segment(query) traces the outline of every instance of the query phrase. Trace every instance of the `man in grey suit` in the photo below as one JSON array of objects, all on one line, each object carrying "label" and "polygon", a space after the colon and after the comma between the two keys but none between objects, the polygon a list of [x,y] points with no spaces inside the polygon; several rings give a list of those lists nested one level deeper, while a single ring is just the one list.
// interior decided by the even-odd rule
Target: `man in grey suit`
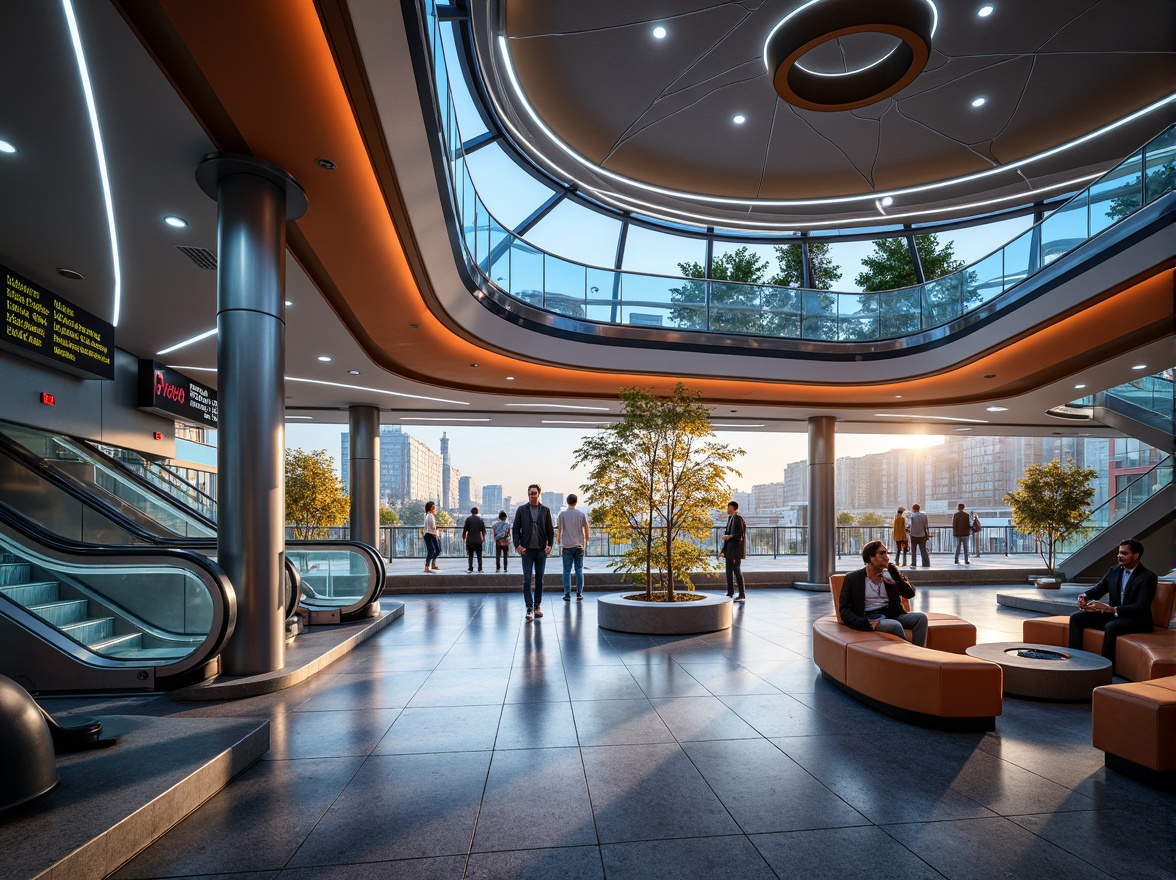
[{"label": "man in grey suit", "polygon": [[[1128,539],[1119,544],[1117,555],[1118,564],[1110,569],[1096,586],[1077,597],[1080,610],[1070,615],[1069,628],[1069,645],[1071,649],[1082,650],[1084,628],[1102,629],[1104,633],[1101,654],[1114,663],[1116,637],[1128,633],[1151,632],[1153,628],[1151,606],[1157,587],[1157,575],[1140,564],[1144,548],[1138,540]],[[1108,596],[1109,602],[1096,601],[1104,595]]]},{"label": "man in grey suit", "polygon": [[921,553],[923,567],[930,568],[927,547],[927,543],[929,536],[929,520],[926,514],[922,512],[919,504],[915,502],[912,506],[912,511],[908,531],[911,543],[910,558],[912,568],[918,568],[917,559]]}]

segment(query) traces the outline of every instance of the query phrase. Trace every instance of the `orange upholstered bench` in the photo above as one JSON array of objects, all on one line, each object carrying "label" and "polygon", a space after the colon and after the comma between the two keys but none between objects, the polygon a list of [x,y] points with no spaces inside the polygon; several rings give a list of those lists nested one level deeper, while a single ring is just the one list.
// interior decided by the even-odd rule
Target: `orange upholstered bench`
[{"label": "orange upholstered bench", "polygon": [[1002,670],[997,664],[965,655],[964,650],[976,643],[975,626],[950,614],[929,614],[928,647],[922,648],[885,633],[855,630],[841,623],[837,611],[843,576],[835,574],[830,580],[834,614],[813,622],[813,661],[830,680],[859,699],[898,718],[923,725],[951,729],[990,730],[995,728],[995,719],[1002,711]]},{"label": "orange upholstered bench", "polygon": [[[1139,633],[1120,636],[1116,644],[1115,673],[1124,678],[1138,682],[1176,674],[1176,630],[1170,628],[1176,589],[1176,585],[1170,581],[1159,581],[1151,607],[1154,630],[1150,633]],[[1023,642],[1067,647],[1069,643],[1069,616],[1052,616],[1024,620],[1022,628]],[[1103,637],[1102,630],[1086,629],[1083,633],[1082,649],[1094,653],[1101,653]]]},{"label": "orange upholstered bench", "polygon": [[1163,788],[1176,788],[1176,675],[1147,681],[1105,686],[1094,689],[1092,697],[1092,729],[1094,746],[1104,751],[1106,767]]}]

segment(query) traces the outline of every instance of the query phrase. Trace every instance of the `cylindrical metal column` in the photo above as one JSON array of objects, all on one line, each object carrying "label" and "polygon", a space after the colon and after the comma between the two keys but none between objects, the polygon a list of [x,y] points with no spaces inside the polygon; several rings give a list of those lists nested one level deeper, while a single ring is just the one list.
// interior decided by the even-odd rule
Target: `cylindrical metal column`
[{"label": "cylindrical metal column", "polygon": [[380,417],[378,407],[366,405],[354,405],[349,408],[349,448],[350,538],[378,548],[379,516],[379,431]]},{"label": "cylindrical metal column", "polygon": [[218,561],[231,580],[237,595],[237,624],[222,656],[222,668],[226,674],[245,675],[276,671],[284,666],[285,626],[284,601],[284,348],[285,223],[305,212],[306,199],[296,181],[278,167],[248,156],[216,154],[204,157],[195,174],[203,190],[218,201],[218,468],[219,476]]},{"label": "cylindrical metal column", "polygon": [[809,431],[809,499],[808,583],[827,584],[835,569],[836,545],[835,471],[835,418],[831,416],[815,416],[808,419]]}]

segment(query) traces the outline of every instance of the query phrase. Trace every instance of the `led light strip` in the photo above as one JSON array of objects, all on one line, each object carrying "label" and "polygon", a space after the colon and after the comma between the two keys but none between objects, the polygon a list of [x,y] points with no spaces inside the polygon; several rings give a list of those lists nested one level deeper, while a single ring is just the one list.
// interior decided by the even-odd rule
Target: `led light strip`
[{"label": "led light strip", "polygon": [[[466,406],[470,405],[469,402],[418,395],[366,386],[295,377],[285,375],[284,380],[290,382],[310,384],[370,392],[397,397]],[[167,364],[170,368],[181,371],[217,373],[217,368],[183,365]]]},{"label": "led light strip", "polygon": [[118,326],[121,307],[121,268],[111,189],[94,96],[76,18],[71,0],[61,0],[64,10],[77,63],[88,110],[88,114],[94,140],[97,163],[102,185],[111,244],[113,276],[114,276],[112,326]]},{"label": "led light strip", "polygon": [[955,422],[965,422],[981,424],[988,424],[989,420],[926,415],[902,414],[875,413],[873,417],[884,418],[915,419],[916,420],[935,420]]},{"label": "led light strip", "polygon": [[[672,198],[715,204],[736,206],[741,208],[814,207],[837,204],[849,204],[935,190],[968,183],[1011,171],[1048,158],[1097,138],[1171,103],[1176,102],[1175,92],[1143,108],[1078,138],[1025,158],[968,175],[911,187],[846,196],[798,200],[753,200],[689,193],[650,184],[609,171],[580,155],[558,137],[537,114],[522,89],[514,69],[506,38],[500,34],[498,41],[503,67],[522,107],[541,132],[560,150],[576,162],[596,174],[622,184]],[[498,121],[512,132],[518,143],[526,143],[528,139],[511,124],[506,114],[498,112]],[[573,180],[577,179],[549,161],[562,175]]]}]

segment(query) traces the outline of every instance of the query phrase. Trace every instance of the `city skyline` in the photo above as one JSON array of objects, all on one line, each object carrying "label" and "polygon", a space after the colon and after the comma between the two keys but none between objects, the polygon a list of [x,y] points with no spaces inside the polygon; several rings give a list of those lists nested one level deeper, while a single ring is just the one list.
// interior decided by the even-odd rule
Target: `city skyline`
[{"label": "city skyline", "polygon": [[[500,428],[403,424],[400,429],[439,453],[442,433],[447,434],[453,467],[480,485],[502,485],[502,495],[525,499],[527,485],[537,482],[546,491],[581,494],[585,473],[571,468],[575,450],[591,431],[557,428]],[[729,481],[733,492],[749,492],[752,485],[781,481],[787,464],[808,457],[808,442],[806,433],[763,433],[715,431],[719,441],[744,449],[747,453],[734,463],[742,475]],[[899,448],[925,448],[943,443],[943,435],[893,434],[880,435],[844,434],[837,436],[836,457],[864,455]],[[341,436],[349,431],[347,424],[311,425],[286,423],[286,448],[309,451],[324,449],[335,462],[337,472],[341,466]]]}]

